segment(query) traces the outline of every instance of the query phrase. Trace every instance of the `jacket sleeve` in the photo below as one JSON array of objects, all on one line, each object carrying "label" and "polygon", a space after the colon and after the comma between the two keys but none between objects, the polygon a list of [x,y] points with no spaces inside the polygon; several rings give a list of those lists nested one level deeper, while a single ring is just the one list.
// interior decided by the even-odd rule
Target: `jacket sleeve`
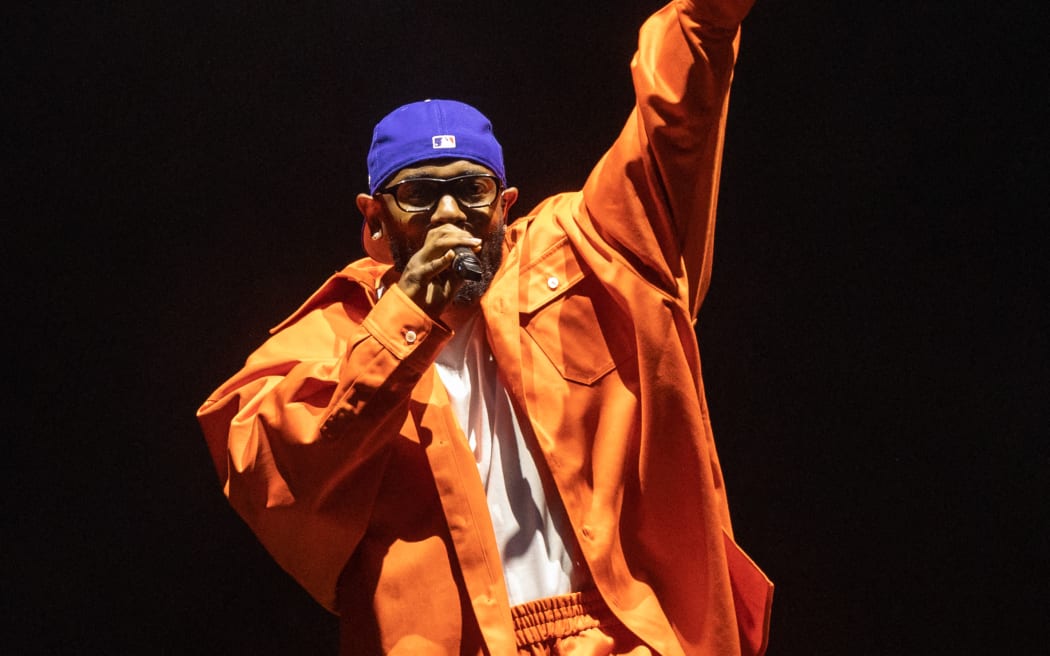
[{"label": "jacket sleeve", "polygon": [[336,580],[367,526],[376,492],[383,476],[389,444],[399,433],[405,414],[396,410],[407,403],[413,387],[451,333],[433,321],[394,286],[359,322],[350,317],[343,302],[314,308],[273,336],[249,357],[244,368],[222,386],[199,408],[198,417],[229,501],[277,561],[326,608],[335,609]]},{"label": "jacket sleeve", "polygon": [[714,222],[728,98],[739,38],[739,25],[754,0],[674,1],[653,15],[640,30],[638,49],[631,64],[636,103],[619,137],[593,170],[583,190],[586,211],[582,219],[598,238],[611,245],[642,275],[680,300],[694,319],[709,283]]}]

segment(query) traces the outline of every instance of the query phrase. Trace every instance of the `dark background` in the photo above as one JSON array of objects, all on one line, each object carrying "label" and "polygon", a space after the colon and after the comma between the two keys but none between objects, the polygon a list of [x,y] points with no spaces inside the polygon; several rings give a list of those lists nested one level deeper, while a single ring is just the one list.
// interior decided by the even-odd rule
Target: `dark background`
[{"label": "dark background", "polygon": [[[8,351],[2,541],[4,624],[0,644],[6,653],[324,654],[336,650],[335,622],[277,568],[226,504],[193,416],[197,406],[326,276],[360,253],[354,195],[365,187],[364,158],[374,121],[401,102],[447,96],[475,103],[493,119],[525,209],[547,194],[576,187],[617,132],[632,103],[627,67],[640,21],[660,3],[419,3],[371,0],[309,7],[264,7],[248,2],[11,9],[3,29],[5,234]],[[1049,96],[1043,3],[766,1],[747,18],[728,125],[713,284],[698,327],[709,398],[739,541],[778,584],[769,654],[1045,653],[1048,586],[1047,485],[1046,142],[1039,137]]]}]

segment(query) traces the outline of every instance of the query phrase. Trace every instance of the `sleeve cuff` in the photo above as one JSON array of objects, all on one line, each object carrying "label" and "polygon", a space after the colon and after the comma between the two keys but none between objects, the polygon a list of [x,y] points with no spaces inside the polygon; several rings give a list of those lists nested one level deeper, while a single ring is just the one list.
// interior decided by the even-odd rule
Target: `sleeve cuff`
[{"label": "sleeve cuff", "polygon": [[400,360],[420,362],[419,368],[424,369],[431,363],[452,334],[448,329],[430,317],[420,308],[397,286],[393,285],[387,289],[363,322],[364,329]]}]

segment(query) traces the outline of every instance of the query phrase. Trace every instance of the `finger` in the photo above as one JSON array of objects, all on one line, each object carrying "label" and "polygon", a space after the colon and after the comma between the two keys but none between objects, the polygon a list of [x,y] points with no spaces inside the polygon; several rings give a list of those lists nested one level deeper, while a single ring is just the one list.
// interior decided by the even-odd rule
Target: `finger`
[{"label": "finger", "polygon": [[[427,253],[422,250],[413,257],[408,266],[406,272],[417,277],[422,282],[428,282],[445,270],[451,265],[454,260],[455,254],[451,249],[448,249],[436,256],[428,257],[429,253]],[[441,252],[436,249],[425,249]]]},{"label": "finger", "polygon": [[428,233],[424,243],[423,250],[433,249],[435,255],[464,245],[474,251],[480,250],[483,241],[464,230],[450,226],[448,229],[435,229]]}]

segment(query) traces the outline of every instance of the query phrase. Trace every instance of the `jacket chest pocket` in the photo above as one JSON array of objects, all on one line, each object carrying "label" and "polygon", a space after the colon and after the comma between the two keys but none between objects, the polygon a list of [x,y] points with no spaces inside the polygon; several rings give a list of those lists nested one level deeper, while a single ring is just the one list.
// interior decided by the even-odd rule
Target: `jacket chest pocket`
[{"label": "jacket chest pocket", "polygon": [[521,324],[533,341],[565,379],[584,384],[592,384],[612,370],[634,350],[629,319],[610,298],[596,277],[585,272],[564,239],[519,273]]}]

